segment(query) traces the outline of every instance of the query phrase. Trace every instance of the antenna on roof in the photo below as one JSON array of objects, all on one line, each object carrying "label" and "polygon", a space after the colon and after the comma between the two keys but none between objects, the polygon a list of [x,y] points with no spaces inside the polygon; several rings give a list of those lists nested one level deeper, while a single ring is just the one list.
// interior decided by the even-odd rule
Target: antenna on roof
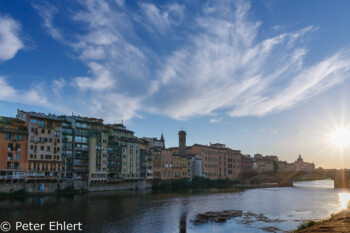
[{"label": "antenna on roof", "polygon": [[123,124],[123,119],[122,121],[122,126]]}]

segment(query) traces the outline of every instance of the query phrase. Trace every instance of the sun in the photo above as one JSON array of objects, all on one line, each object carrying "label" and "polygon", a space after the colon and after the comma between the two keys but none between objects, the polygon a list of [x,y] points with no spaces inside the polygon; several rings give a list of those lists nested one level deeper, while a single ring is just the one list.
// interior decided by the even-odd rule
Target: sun
[{"label": "sun", "polygon": [[331,140],[333,144],[340,148],[344,148],[345,147],[350,146],[350,130],[343,128],[345,129],[341,129],[334,131],[331,135]]}]

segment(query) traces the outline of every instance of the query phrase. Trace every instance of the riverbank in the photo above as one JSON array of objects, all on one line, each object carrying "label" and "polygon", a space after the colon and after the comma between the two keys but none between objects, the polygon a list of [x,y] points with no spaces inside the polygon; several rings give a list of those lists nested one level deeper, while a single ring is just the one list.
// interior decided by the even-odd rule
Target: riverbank
[{"label": "riverbank", "polygon": [[234,188],[241,189],[259,188],[278,187],[278,183],[258,183],[254,184],[246,183],[241,184],[239,181],[227,180],[225,179],[211,180],[207,178],[199,177],[195,177],[191,182],[187,179],[169,180],[164,180],[154,181],[152,187],[153,191],[177,192],[178,191],[193,190],[216,189]]},{"label": "riverbank", "polygon": [[[295,232],[302,233],[308,233],[329,232],[349,232],[350,230],[350,211],[348,210],[344,210],[339,213],[331,216],[328,220],[324,220],[319,222],[315,222],[311,221],[307,223],[305,223],[305,229],[295,231]],[[309,227],[306,226],[309,225]]]}]

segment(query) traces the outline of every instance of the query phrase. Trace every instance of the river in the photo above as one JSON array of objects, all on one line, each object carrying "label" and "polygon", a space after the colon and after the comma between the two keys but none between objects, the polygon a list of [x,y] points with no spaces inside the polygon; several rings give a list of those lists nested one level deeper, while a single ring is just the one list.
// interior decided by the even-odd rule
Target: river
[{"label": "river", "polygon": [[[84,232],[98,233],[123,232],[185,232],[189,233],[196,232],[267,232],[267,230],[278,232],[293,230],[304,220],[326,218],[342,209],[343,197],[349,197],[348,190],[333,189],[333,180],[321,180],[305,182],[294,182],[294,187],[250,189],[242,191],[232,190],[213,190],[196,193],[161,193],[155,194],[149,191],[128,192],[114,192],[92,193],[82,195],[34,197],[21,200],[0,200],[0,221],[8,221],[13,225],[15,221],[39,223],[47,223],[51,221],[82,222]],[[212,223],[196,224],[192,221],[198,213],[223,210],[243,210],[243,216],[230,219],[224,223]]]}]

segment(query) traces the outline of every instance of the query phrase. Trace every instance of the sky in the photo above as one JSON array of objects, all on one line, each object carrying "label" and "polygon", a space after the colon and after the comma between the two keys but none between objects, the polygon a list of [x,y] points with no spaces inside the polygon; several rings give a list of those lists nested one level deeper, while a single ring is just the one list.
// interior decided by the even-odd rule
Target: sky
[{"label": "sky", "polygon": [[187,130],[187,144],[220,142],[245,154],[277,155],[282,160],[293,162],[301,154],[304,159],[324,168],[350,168],[350,146],[339,147],[331,141],[333,133],[350,128],[350,13],[350,2],[346,0],[331,1],[305,0],[281,1],[277,0],[257,1],[202,1],[198,0],[164,1],[83,0],[79,1],[0,1],[0,116],[15,116],[17,109],[58,114],[71,114],[102,118],[108,123],[118,123],[122,122],[139,137],[159,137],[163,132],[167,146],[176,146],[178,142],[178,130]]}]

